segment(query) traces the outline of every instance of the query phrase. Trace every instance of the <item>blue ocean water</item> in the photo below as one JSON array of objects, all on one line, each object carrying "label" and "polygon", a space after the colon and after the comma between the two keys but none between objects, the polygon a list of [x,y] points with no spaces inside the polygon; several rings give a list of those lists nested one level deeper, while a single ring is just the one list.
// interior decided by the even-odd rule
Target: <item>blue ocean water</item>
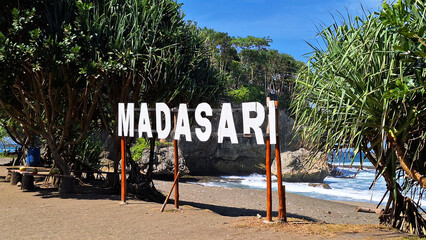
[{"label": "blue ocean water", "polygon": [[6,138],[2,140],[2,144],[0,146],[0,153],[7,151],[12,152],[14,152],[18,146],[10,137],[6,137]]},{"label": "blue ocean water", "polygon": [[359,167],[362,163],[362,166],[374,166],[367,160],[369,159],[365,159],[364,160],[365,156],[363,153],[359,153],[355,155],[354,154],[351,148],[347,150],[342,150],[333,154],[328,155],[329,163],[330,163],[334,165],[349,166]]},{"label": "blue ocean water", "polygon": [[[376,172],[371,163],[366,160],[363,164],[363,169],[358,171],[360,165],[359,154],[355,158],[353,164],[349,166],[352,160],[349,156],[339,156],[334,158],[333,165],[337,166],[337,170],[343,173],[343,177],[335,177],[329,176],[324,179],[324,183],[327,183],[332,189],[326,189],[319,187],[315,187],[309,186],[309,183],[297,183],[283,182],[287,192],[293,193],[320,199],[340,201],[346,201],[365,202],[378,204],[381,200],[386,191],[386,185],[384,180],[381,176],[370,189],[375,177]],[[248,176],[223,176],[206,183],[202,183],[203,185],[234,188],[259,189],[266,190],[266,175],[257,174],[253,174]],[[272,176],[273,183],[272,187],[274,191],[277,191],[276,177]],[[422,207],[426,205],[424,198],[421,202]],[[385,200],[382,204],[386,203],[387,196]]]},{"label": "blue ocean water", "polygon": [[13,152],[17,149],[14,147],[9,147],[5,148],[0,148],[0,153],[1,153],[6,151]]},{"label": "blue ocean water", "polygon": [[[321,187],[312,187],[307,183],[282,182],[286,188],[286,192],[288,192],[321,199],[343,201],[369,202],[378,204],[386,190],[386,186],[384,181],[381,177],[378,181],[377,180],[373,190],[368,190],[374,178],[375,174],[375,170],[365,170],[359,172],[355,178],[331,177],[326,177],[324,182],[330,185],[331,189],[325,189]],[[202,183],[203,185],[212,186],[236,188],[257,189],[266,189],[266,175],[257,174],[253,174],[248,176],[222,176],[218,179],[207,183]],[[353,174],[358,170],[355,168],[340,168],[340,170],[349,174]],[[273,183],[272,187],[274,191],[277,191],[277,180],[275,176],[272,177]]]}]

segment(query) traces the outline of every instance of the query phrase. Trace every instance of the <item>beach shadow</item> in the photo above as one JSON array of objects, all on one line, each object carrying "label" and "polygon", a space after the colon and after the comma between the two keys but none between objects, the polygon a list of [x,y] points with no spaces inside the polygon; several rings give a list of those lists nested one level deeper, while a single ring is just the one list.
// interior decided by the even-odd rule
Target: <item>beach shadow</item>
[{"label": "beach shadow", "polygon": [[[182,205],[186,205],[197,208],[202,209],[207,209],[213,212],[223,216],[233,217],[256,216],[259,214],[263,217],[267,216],[266,215],[266,211],[262,210],[251,209],[231,207],[200,203],[194,202],[184,201],[180,201],[181,206]],[[289,217],[307,220],[307,221],[318,222],[319,220],[311,218],[311,217],[300,215],[299,214],[287,213],[287,217]],[[272,215],[274,216],[278,216],[278,212],[273,210]]]},{"label": "beach shadow", "polygon": [[101,187],[91,186],[76,186],[75,193],[60,194],[58,188],[43,188],[37,187],[31,192],[36,192],[35,196],[48,199],[49,198],[71,199],[90,200],[113,200],[120,201],[120,195],[113,193],[110,189],[106,189]]},{"label": "beach shadow", "polygon": [[[74,193],[60,193],[58,187],[51,187],[47,188],[36,186],[34,190],[28,192],[36,192],[35,196],[47,199],[50,198],[66,199],[87,200],[108,200],[117,201],[119,204],[121,201],[121,194],[120,190],[117,191],[110,188],[104,186],[104,182],[100,180],[91,180],[90,184],[84,185],[75,185]],[[141,199],[131,193],[127,193],[126,200],[133,200],[132,204],[147,203],[153,202],[162,203],[164,202],[164,198],[157,201],[151,200]]]},{"label": "beach shadow", "polygon": [[74,193],[68,193],[66,194],[60,193],[58,187],[44,185],[41,177],[36,181],[34,189],[29,191],[25,189],[25,192],[30,192],[35,193],[34,196],[48,199],[49,198],[70,199],[93,200],[115,200],[120,201],[120,197],[119,193],[115,192],[109,188],[105,188],[102,181],[98,180],[92,180],[84,185],[75,185]]}]

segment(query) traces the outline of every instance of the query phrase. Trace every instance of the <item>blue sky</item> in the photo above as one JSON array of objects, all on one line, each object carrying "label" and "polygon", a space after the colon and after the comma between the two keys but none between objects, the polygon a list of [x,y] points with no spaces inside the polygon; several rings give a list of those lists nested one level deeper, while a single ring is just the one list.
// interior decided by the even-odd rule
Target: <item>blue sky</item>
[{"label": "blue sky", "polygon": [[221,32],[226,32],[231,36],[236,36],[245,37],[249,35],[260,37],[269,36],[273,41],[271,48],[279,50],[282,53],[288,53],[298,60],[307,61],[307,57],[301,56],[311,51],[311,49],[305,41],[315,43],[315,36],[317,32],[316,25],[324,24],[329,25],[334,22],[331,14],[337,15],[337,11],[346,13],[346,7],[352,16],[358,15],[362,15],[361,3],[365,9],[372,11],[377,11],[381,5],[381,0],[177,0],[177,2],[185,4],[181,7],[186,15],[185,19],[197,22],[199,27],[206,27],[214,29]]}]

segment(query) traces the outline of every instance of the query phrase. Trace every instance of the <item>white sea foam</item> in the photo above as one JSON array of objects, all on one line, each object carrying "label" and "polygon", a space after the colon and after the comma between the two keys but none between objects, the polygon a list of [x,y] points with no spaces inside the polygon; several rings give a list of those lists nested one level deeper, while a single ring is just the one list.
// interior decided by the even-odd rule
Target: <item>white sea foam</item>
[{"label": "white sea foam", "polygon": [[[333,189],[325,189],[321,187],[312,187],[307,185],[310,183],[295,183],[283,182],[286,188],[286,192],[289,192],[316,198],[329,200],[348,201],[379,203],[386,191],[386,186],[383,178],[379,178],[372,189],[369,189],[374,179],[375,174],[375,170],[362,170],[358,172],[354,178],[346,178],[349,176],[354,176],[357,171],[357,168],[340,168],[339,170],[344,173],[346,177],[326,177],[323,183],[327,183]],[[235,188],[258,189],[266,189],[266,176],[259,174],[253,174],[248,176],[223,176],[219,179],[207,183],[203,183],[203,185]],[[273,183],[272,187],[274,191],[277,191],[276,177],[272,176]],[[422,200],[422,206],[426,204],[426,200]]]}]

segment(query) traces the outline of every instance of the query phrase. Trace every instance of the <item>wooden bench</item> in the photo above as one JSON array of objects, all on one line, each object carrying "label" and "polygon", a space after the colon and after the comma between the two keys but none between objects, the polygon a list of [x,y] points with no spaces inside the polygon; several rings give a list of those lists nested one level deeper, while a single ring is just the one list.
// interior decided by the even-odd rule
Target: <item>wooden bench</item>
[{"label": "wooden bench", "polygon": [[34,177],[37,176],[46,177],[46,179],[51,177],[58,178],[60,179],[59,186],[59,193],[64,194],[73,193],[74,191],[75,179],[73,176],[67,175],[56,174],[44,173],[34,173],[26,171],[16,170],[11,170],[12,175],[11,180],[11,184],[16,185],[20,180],[21,182],[21,189],[24,190],[30,190],[28,191],[34,190]]},{"label": "wooden bench", "polygon": [[13,186],[19,183],[17,182],[21,182],[21,189],[24,190],[34,190],[34,178],[35,176],[44,177],[56,177],[61,178],[65,176],[63,175],[58,174],[40,173],[34,173],[31,171],[24,171],[13,169],[10,170],[11,173],[11,177],[10,182]]},{"label": "wooden bench", "polygon": [[[35,170],[33,169],[37,169],[37,172],[49,172],[50,170],[50,169],[42,167],[24,167],[26,168],[26,172],[32,173]],[[7,174],[6,179],[10,179],[12,171],[20,170],[21,166],[11,166],[13,167],[8,167],[6,168],[8,173]],[[22,172],[24,172],[23,170]]]},{"label": "wooden bench", "polygon": [[92,175],[96,178],[95,179],[99,178],[98,179],[106,180],[107,179],[103,176],[104,174],[107,175],[115,172],[108,172],[96,170],[70,170],[70,173],[72,173],[77,176],[79,174],[83,175],[84,174],[85,174],[87,178],[88,174],[94,174]]}]

